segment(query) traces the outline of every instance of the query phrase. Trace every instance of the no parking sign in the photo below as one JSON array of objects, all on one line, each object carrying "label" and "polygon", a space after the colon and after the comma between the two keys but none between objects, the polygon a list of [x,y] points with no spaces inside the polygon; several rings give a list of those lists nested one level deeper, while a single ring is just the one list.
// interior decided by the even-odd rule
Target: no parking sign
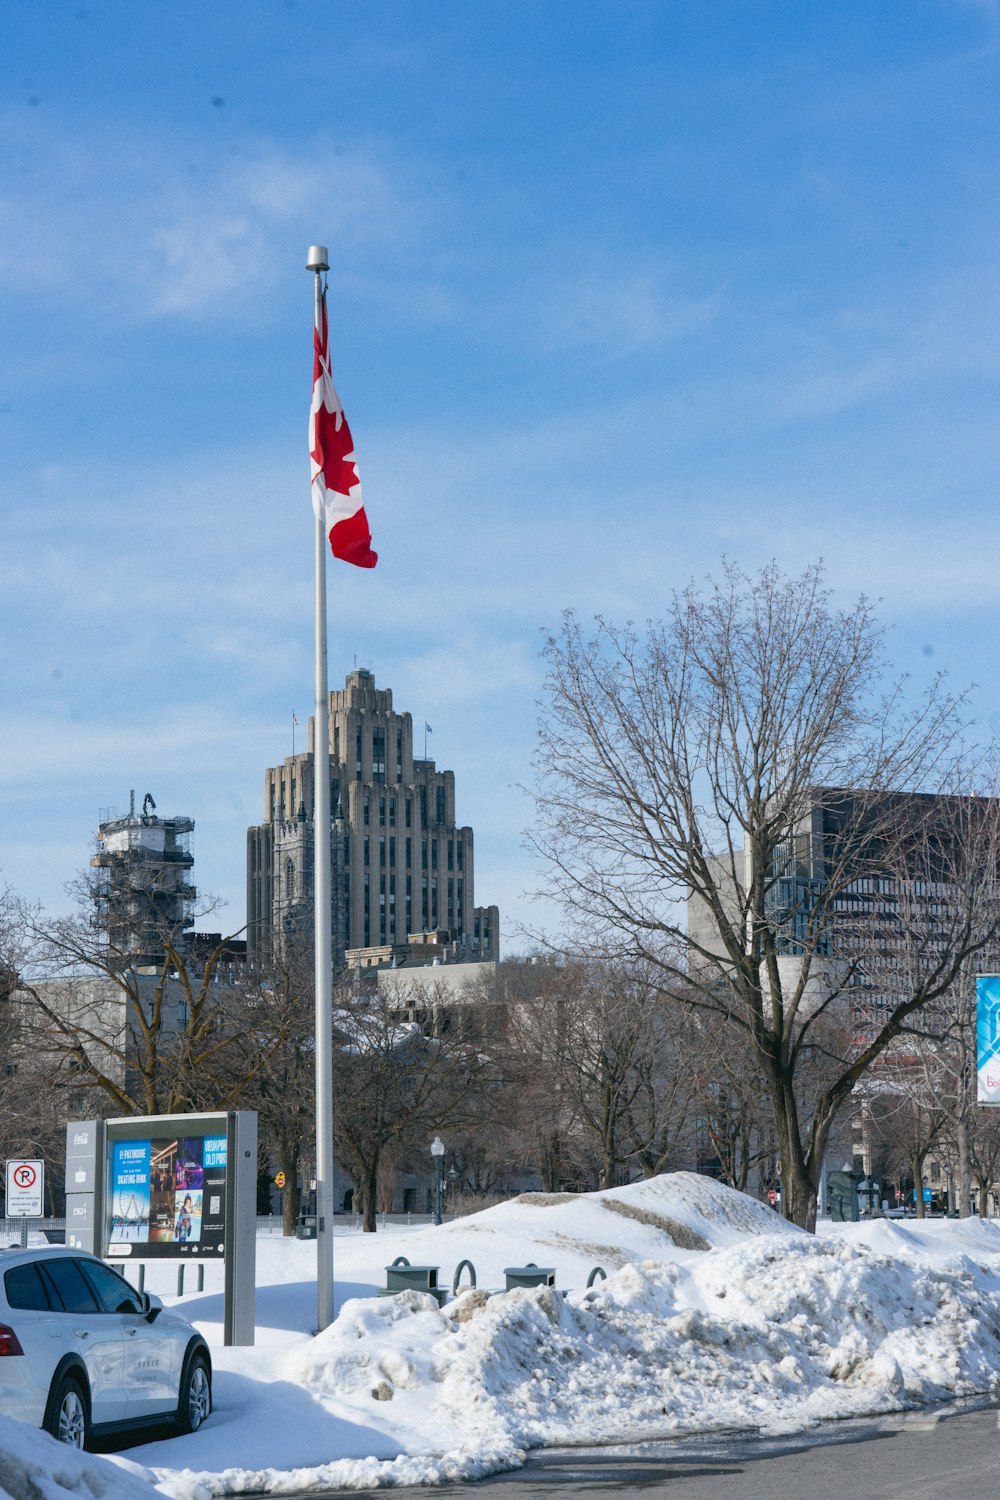
[{"label": "no parking sign", "polygon": [[11,1159],[6,1162],[6,1187],[5,1208],[7,1217],[43,1217],[44,1161],[36,1159]]}]

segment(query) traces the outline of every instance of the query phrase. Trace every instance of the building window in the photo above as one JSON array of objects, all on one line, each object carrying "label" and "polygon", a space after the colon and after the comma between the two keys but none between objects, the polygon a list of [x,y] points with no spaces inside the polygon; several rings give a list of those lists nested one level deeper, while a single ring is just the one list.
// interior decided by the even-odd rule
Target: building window
[{"label": "building window", "polygon": [[405,826],[408,830],[412,826],[411,805],[411,798],[406,798],[405,803]]},{"label": "building window", "polygon": [[438,840],[435,838],[431,840],[431,866],[432,870],[436,871],[438,867]]},{"label": "building window", "polygon": [[426,829],[428,821],[427,814],[427,790],[426,786],[420,786],[420,809],[421,825],[422,829]]},{"label": "building window", "polygon": [[363,861],[366,866],[370,864],[370,838],[366,835],[363,841]]},{"label": "building window", "polygon": [[390,797],[388,801],[389,815],[389,827],[395,827],[395,819],[396,801],[395,797]]},{"label": "building window", "polygon": [[405,841],[405,865],[407,870],[412,869],[412,840],[408,836]]},{"label": "building window", "polygon": [[462,841],[458,841],[456,849],[457,867],[459,871],[462,871],[464,867],[464,845]]},{"label": "building window", "polygon": [[436,822],[442,825],[445,821],[445,789],[443,785],[438,785],[436,789]]},{"label": "building window", "polygon": [[366,795],[363,799],[363,824],[368,827],[370,820],[370,812],[369,799]]},{"label": "building window", "polygon": [[340,730],[339,726],[335,726],[333,730],[333,759],[335,763],[339,765],[340,759]]},{"label": "building window", "polygon": [[379,839],[379,847],[380,857],[379,859],[380,867],[385,868],[386,862],[386,844],[385,835],[381,835]]},{"label": "building window", "polygon": [[378,727],[373,729],[372,741],[373,745],[373,753],[372,776],[374,782],[385,782],[385,729]]},{"label": "building window", "polygon": [[286,860],[285,875],[286,896],[289,900],[294,899],[295,891],[295,865],[292,859]]},{"label": "building window", "polygon": [[389,861],[390,867],[395,867],[396,861],[396,837],[390,834],[389,845]]},{"label": "building window", "polygon": [[397,783],[402,782],[403,757],[402,728],[397,725],[396,734],[396,756],[395,779]]},{"label": "building window", "polygon": [[360,780],[362,772],[362,733],[359,726],[356,733],[356,778]]},{"label": "building window", "polygon": [[385,826],[386,816],[386,800],[384,796],[379,797],[379,818],[380,826]]},{"label": "building window", "polygon": [[421,849],[422,859],[421,861],[422,869],[426,871],[428,867],[428,850],[426,841],[422,841],[422,845]]},{"label": "building window", "polygon": [[450,839],[447,844],[447,867],[449,871],[452,871],[454,867],[454,845]]}]

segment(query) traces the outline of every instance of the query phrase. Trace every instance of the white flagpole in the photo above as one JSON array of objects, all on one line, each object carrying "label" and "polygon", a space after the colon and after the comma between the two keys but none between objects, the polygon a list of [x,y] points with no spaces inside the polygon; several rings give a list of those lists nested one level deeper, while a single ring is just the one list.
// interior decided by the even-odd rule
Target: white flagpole
[{"label": "white flagpole", "polygon": [[[330,797],[326,593],[326,555],[328,543],[323,515],[315,518],[315,687],[314,782],[314,901],[316,1144],[317,1309],[318,1332],[328,1326],[334,1319],[333,1191],[332,1002]],[[315,272],[315,327],[321,328],[325,271],[329,269],[327,247],[310,246],[305,267]]]}]

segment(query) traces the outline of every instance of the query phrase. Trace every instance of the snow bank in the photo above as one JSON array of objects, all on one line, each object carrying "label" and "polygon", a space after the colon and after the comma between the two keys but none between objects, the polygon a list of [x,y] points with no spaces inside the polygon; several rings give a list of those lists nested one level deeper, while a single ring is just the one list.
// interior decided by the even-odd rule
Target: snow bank
[{"label": "snow bank", "polygon": [[[679,1173],[610,1192],[577,1196],[532,1194],[446,1226],[337,1237],[338,1287],[351,1290],[332,1326],[314,1338],[308,1332],[315,1307],[315,1246],[300,1242],[261,1243],[261,1265],[272,1283],[258,1290],[259,1341],[255,1350],[215,1350],[217,1410],[200,1433],[131,1450],[117,1464],[176,1500],[309,1489],[390,1487],[478,1478],[519,1464],[530,1446],[678,1435],[719,1427],[795,1431],[825,1419],[854,1416],[995,1390],[1000,1344],[1000,1228],[966,1220],[826,1226],[821,1237],[805,1235],[756,1202],[693,1174]],[[480,1286],[444,1307],[419,1292],[376,1299],[386,1265],[402,1252],[414,1263],[439,1264],[443,1284],[460,1259],[475,1261]],[[503,1266],[529,1261],[556,1266],[559,1288],[488,1295],[503,1282]],[[186,1306],[215,1344],[222,1310],[217,1292]],[[611,1274],[587,1291],[585,1277],[595,1263]]]},{"label": "snow bank", "polygon": [[103,1458],[81,1453],[57,1442],[47,1434],[6,1417],[0,1416],[0,1500],[65,1500],[69,1496],[80,1496],[87,1500],[155,1500],[155,1490],[141,1477],[123,1472],[119,1466]]}]

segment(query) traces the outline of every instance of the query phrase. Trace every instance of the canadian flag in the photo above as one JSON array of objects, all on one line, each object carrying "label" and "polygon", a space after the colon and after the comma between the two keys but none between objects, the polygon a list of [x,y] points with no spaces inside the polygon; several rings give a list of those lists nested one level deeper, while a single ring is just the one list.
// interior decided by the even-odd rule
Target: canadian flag
[{"label": "canadian flag", "polygon": [[323,521],[334,557],[360,567],[371,568],[376,565],[378,555],[371,550],[371,535],[363,504],[352,435],[330,374],[326,290],[321,295],[318,319],[314,332],[314,372],[310,422],[310,444],[313,506],[316,516]]}]

